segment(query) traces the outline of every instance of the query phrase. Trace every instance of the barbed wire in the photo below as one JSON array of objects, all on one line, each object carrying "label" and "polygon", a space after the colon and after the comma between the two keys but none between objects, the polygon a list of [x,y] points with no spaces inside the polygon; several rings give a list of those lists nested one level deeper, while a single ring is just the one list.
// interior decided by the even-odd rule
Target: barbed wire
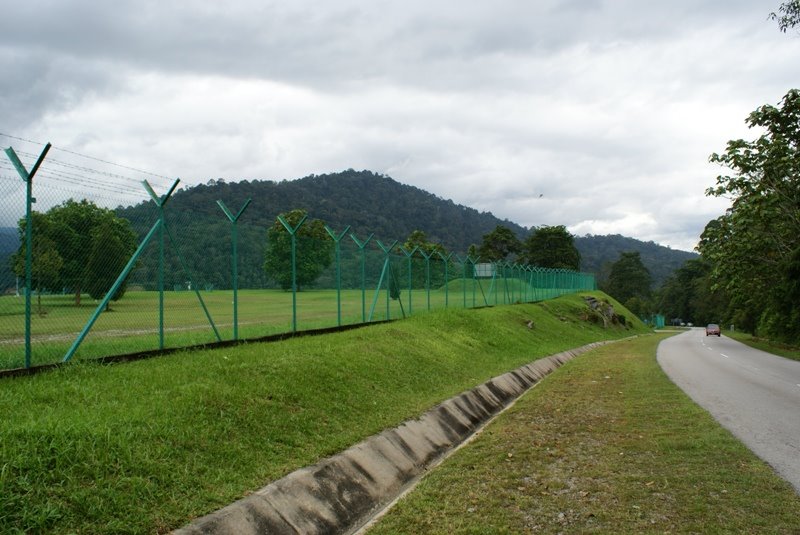
[{"label": "barbed wire", "polygon": [[[68,149],[62,148],[51,144],[52,149],[62,152],[109,165],[138,172],[143,174],[168,180],[173,180],[173,178],[156,173],[125,165],[84,154]],[[42,147],[46,145],[46,143],[36,141],[0,132],[0,136],[37,145]]]},{"label": "barbed wire", "polygon": [[[174,179],[167,176],[55,146],[51,146],[51,150],[36,174],[35,182],[46,187],[47,191],[70,197],[83,198],[90,198],[108,207],[115,207],[133,205],[149,200],[149,194],[142,184],[145,179],[155,188],[171,186]],[[46,144],[30,139],[0,132],[0,136],[20,143],[22,147],[14,147],[14,152],[23,160],[34,162],[41,156],[40,148]],[[17,181],[23,183],[10,160],[0,156],[0,179],[7,181]]]}]

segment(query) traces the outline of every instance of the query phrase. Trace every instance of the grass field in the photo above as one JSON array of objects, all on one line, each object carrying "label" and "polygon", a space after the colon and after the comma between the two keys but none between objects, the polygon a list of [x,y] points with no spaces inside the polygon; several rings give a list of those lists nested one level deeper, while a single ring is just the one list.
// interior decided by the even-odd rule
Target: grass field
[{"label": "grass field", "polygon": [[[564,290],[533,288],[515,281],[500,281],[492,287],[488,281],[478,282],[455,280],[446,289],[402,291],[399,300],[388,299],[386,290],[376,293],[374,288],[363,293],[359,290],[342,290],[338,305],[336,290],[305,290],[297,294],[296,329],[301,330],[335,326],[341,321],[342,325],[399,318],[431,309],[452,308],[469,308],[515,302],[521,299],[540,300],[560,295]],[[102,313],[74,358],[90,358],[159,349],[159,296],[157,292],[130,291],[119,301],[111,304],[111,309]],[[99,304],[87,296],[83,296],[81,306],[75,306],[73,295],[43,295],[42,301],[43,314],[38,313],[37,297],[33,297],[33,312],[31,320],[32,365],[60,362]],[[241,290],[238,294],[238,312],[239,340],[293,331],[292,292],[276,290]],[[196,293],[187,291],[164,293],[164,346],[173,348],[216,342],[217,338]],[[0,369],[24,367],[24,297],[2,296],[0,300]],[[233,291],[204,291],[200,294],[221,340],[233,340]]]},{"label": "grass field", "polygon": [[438,310],[405,320],[341,333],[266,344],[249,344],[223,349],[188,352],[126,364],[106,365],[82,362],[33,376],[0,380],[0,506],[0,533],[163,533],[229,503],[291,471],[342,450],[364,438],[416,416],[445,399],[534,359],[593,341],[648,332],[642,324],[628,316],[628,328],[603,328],[578,294],[540,303],[469,310]]},{"label": "grass field", "polygon": [[655,361],[656,346],[666,335],[654,335],[599,348],[567,364],[534,388],[469,444],[432,472],[368,533],[372,535],[423,533],[429,534],[540,533],[750,533],[795,534],[800,533],[800,495],[670,382]]}]

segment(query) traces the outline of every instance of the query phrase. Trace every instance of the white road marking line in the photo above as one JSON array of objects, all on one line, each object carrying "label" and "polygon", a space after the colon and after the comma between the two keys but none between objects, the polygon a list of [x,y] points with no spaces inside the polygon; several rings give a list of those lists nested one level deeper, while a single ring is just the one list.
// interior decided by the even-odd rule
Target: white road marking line
[{"label": "white road marking line", "polygon": [[722,356],[726,358],[730,358],[729,356],[721,353],[720,352],[721,356]]}]

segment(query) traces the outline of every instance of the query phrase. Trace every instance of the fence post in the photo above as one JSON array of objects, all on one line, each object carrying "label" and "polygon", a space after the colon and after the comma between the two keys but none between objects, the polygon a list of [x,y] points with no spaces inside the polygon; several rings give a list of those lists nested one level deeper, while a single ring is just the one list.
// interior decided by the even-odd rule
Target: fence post
[{"label": "fence post", "polygon": [[[369,320],[372,321],[372,319],[379,295],[380,289],[383,284],[383,280],[390,261],[389,257],[392,249],[398,244],[397,240],[394,240],[390,246],[386,247],[381,241],[376,239],[376,242],[383,251],[385,255],[384,266],[377,286],[372,305]],[[386,303],[386,320],[390,320],[390,292],[387,284]]]},{"label": "fence post", "polygon": [[292,331],[296,333],[297,327],[296,315],[297,309],[296,296],[297,292],[296,273],[296,233],[307,218],[307,215],[304,215],[296,226],[292,227],[280,214],[276,217],[289,233],[291,238],[291,255],[292,277]]},{"label": "fence post", "polygon": [[164,206],[171,196],[180,181],[177,178],[167,193],[159,197],[154,191],[146,179],[142,183],[150,196],[157,205],[159,212],[160,227],[159,232],[159,261],[158,278],[159,300],[159,349],[164,349],[164,247],[165,226],[166,224]]},{"label": "fence post", "polygon": [[419,248],[420,247],[416,246],[409,252],[402,247],[398,247],[399,250],[403,252],[407,259],[408,273],[408,285],[409,315],[413,315],[412,304],[412,257]]},{"label": "fence post", "polygon": [[350,233],[350,237],[357,245],[361,252],[361,282],[362,304],[362,323],[366,323],[365,291],[365,286],[366,272],[365,268],[366,256],[365,247],[372,238],[374,234],[369,235],[364,242],[360,242],[353,233]]},{"label": "fence post", "polygon": [[250,203],[252,199],[248,198],[235,217],[227,208],[221,199],[216,202],[231,222],[232,252],[232,263],[233,307],[233,339],[238,341],[238,252],[237,248],[238,236],[237,228],[238,224],[238,220]]},{"label": "fence post", "polygon": [[123,282],[133,268],[135,263],[154,235],[156,231],[163,225],[163,221],[159,218],[153,226],[132,256],[123,270],[96,309],[63,358],[63,362],[69,361],[73,356],[93,325]]},{"label": "fence post", "polygon": [[[480,258],[479,257],[473,258],[467,255],[467,260],[472,266],[472,308],[475,308],[475,280],[478,275],[475,271],[475,265]],[[481,286],[481,293],[483,293],[483,286]],[[484,300],[486,299],[486,295],[484,293]],[[490,303],[486,303],[487,305]]]},{"label": "fence post", "polygon": [[449,253],[446,257],[440,250],[438,254],[444,262],[444,272],[445,278],[444,282],[445,288],[445,308],[448,308],[449,300],[449,292],[448,269],[448,265],[453,253]]},{"label": "fence post", "polygon": [[25,368],[30,368],[31,364],[31,301],[32,279],[32,239],[33,235],[32,206],[35,200],[32,195],[32,181],[52,145],[48,141],[30,172],[27,171],[12,147],[5,149],[5,153],[26,185],[26,230],[25,241],[26,245],[25,270]]},{"label": "fence post", "polygon": [[466,258],[462,259],[459,255],[455,255],[456,261],[462,264],[462,286],[463,304],[463,308],[466,309],[466,270],[467,262]]},{"label": "fence post", "polygon": [[533,284],[534,271],[535,267],[531,265],[527,265],[526,268],[527,277],[526,296],[526,302],[531,302],[535,301],[535,288]]},{"label": "fence post", "polygon": [[350,224],[338,235],[329,227],[326,224],[324,227],[335,243],[336,271],[337,304],[337,325],[341,327],[341,288],[340,253],[340,241],[350,229]]},{"label": "fence post", "polygon": [[430,299],[430,259],[433,253],[427,254],[422,250],[420,250],[420,253],[423,257],[425,261],[426,275],[425,279],[425,283],[427,299],[427,309],[429,312],[431,308]]}]

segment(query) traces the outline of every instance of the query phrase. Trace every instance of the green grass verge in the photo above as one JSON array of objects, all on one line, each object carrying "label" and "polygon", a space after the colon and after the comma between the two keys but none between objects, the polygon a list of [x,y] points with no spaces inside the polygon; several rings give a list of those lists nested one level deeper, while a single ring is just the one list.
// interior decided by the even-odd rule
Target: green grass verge
[{"label": "green grass verge", "polygon": [[779,343],[766,339],[755,337],[751,334],[738,331],[734,332],[726,330],[724,334],[751,347],[767,352],[787,358],[800,361],[800,348],[795,347],[785,344]]},{"label": "green grass verge", "polygon": [[291,471],[342,450],[364,438],[416,416],[445,399],[536,358],[601,339],[622,337],[648,330],[636,319],[626,328],[603,328],[578,294],[542,303],[469,310],[436,311],[397,322],[336,334],[207,351],[190,352],[120,365],[100,365],[82,361],[41,375],[0,380],[0,532],[107,533],[150,533],[167,531],[229,503]]},{"label": "green grass verge", "polygon": [[791,487],[678,389],[662,372],[655,359],[656,346],[666,335],[652,335],[599,348],[565,365],[524,396],[471,443],[448,459],[368,532],[372,535],[399,533],[453,534],[465,533],[796,533],[800,524],[800,498]]}]

